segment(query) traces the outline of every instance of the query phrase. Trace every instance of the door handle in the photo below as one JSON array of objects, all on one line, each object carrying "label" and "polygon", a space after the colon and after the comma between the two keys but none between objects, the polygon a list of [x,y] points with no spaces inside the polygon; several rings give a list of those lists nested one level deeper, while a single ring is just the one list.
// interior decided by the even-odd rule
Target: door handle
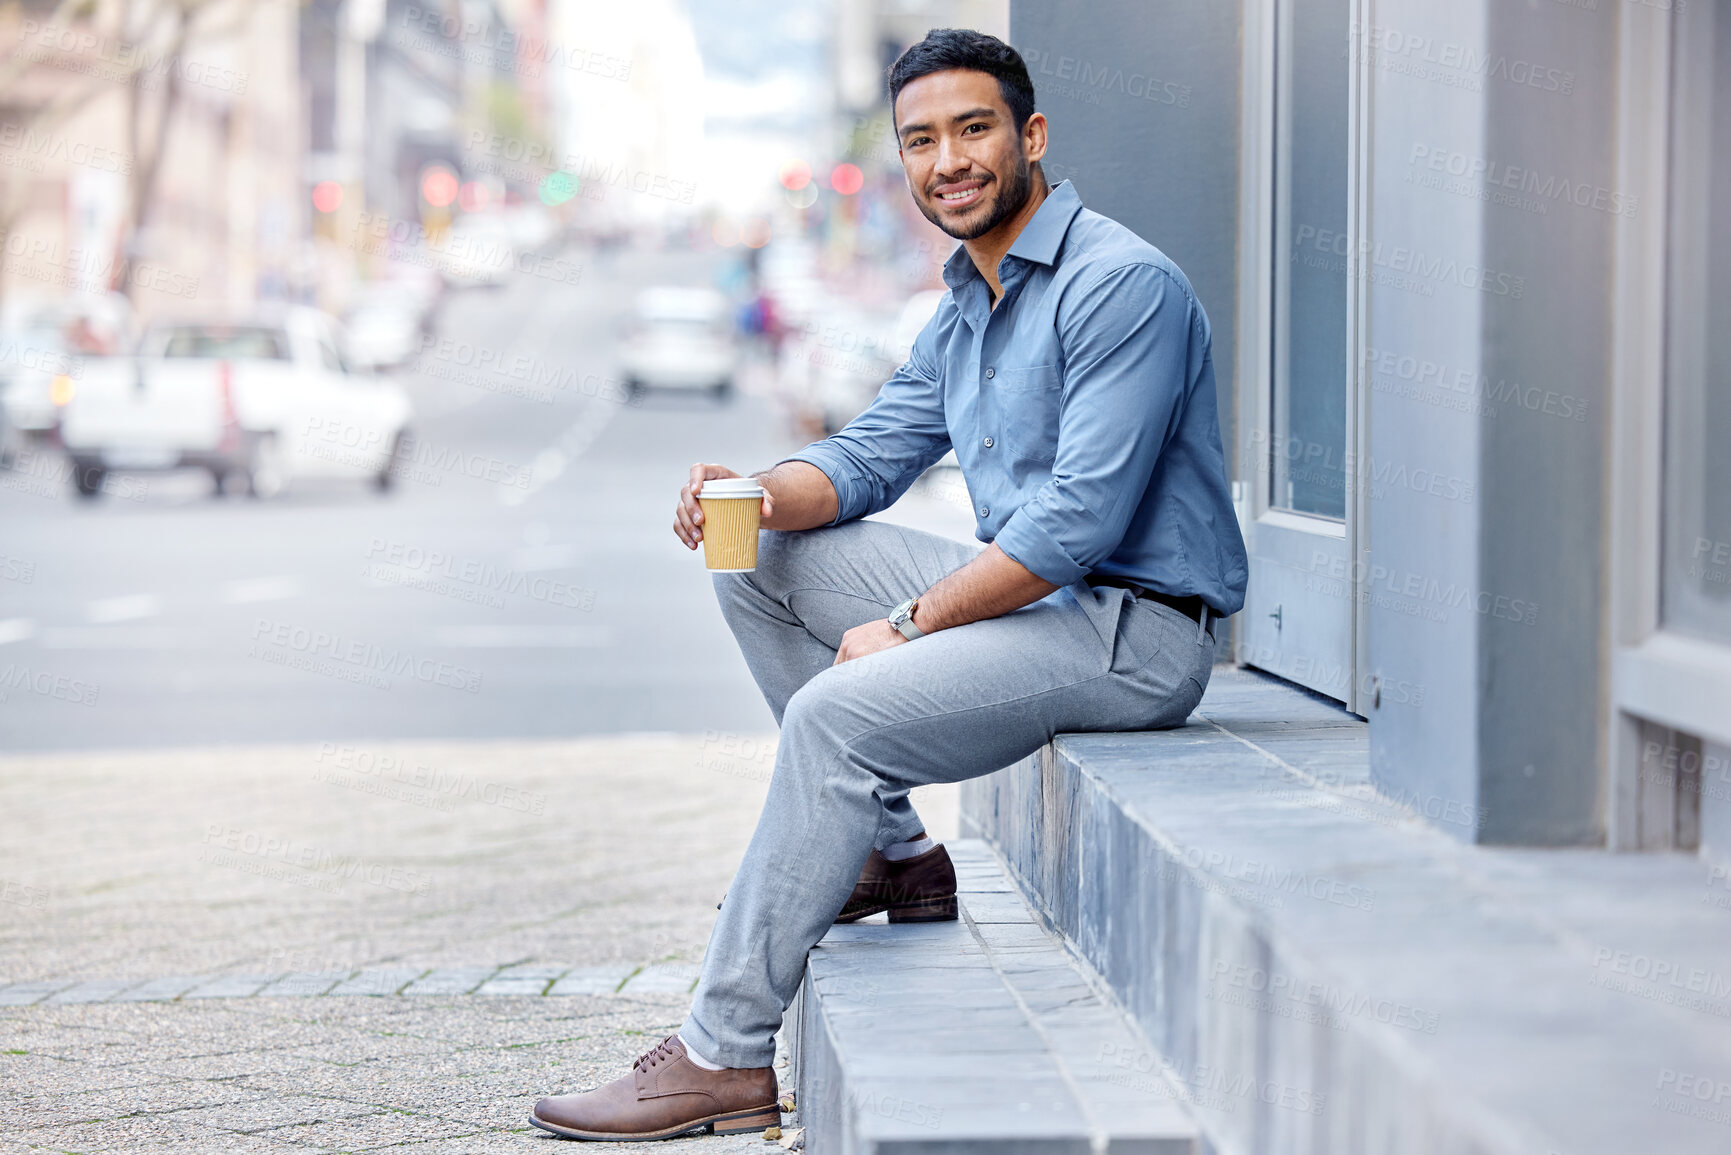
[{"label": "door handle", "polygon": [[1283,620],[1282,615],[1283,604],[1277,604],[1276,610],[1266,616],[1275,620],[1277,625],[1277,631],[1281,628]]}]

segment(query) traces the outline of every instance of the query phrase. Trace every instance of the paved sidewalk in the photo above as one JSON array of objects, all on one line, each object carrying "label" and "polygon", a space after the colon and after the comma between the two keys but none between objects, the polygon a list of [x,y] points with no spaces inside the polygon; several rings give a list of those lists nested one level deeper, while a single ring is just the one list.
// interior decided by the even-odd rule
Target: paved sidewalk
[{"label": "paved sidewalk", "polygon": [[[773,763],[773,736],[714,733],[539,743],[390,743],[0,759],[0,1150],[338,1151],[395,1148],[436,1153],[545,1150],[525,1119],[534,1098],[608,1080],[681,1022],[716,907],[755,823]],[[921,807],[940,837],[954,831],[954,791],[934,793]],[[710,1151],[778,1151],[753,1135],[676,1142]]]},{"label": "paved sidewalk", "polygon": [[[0,1151],[296,1153],[385,1150],[445,1155],[566,1150],[557,1139],[529,1126],[527,1115],[538,1096],[584,1089],[627,1072],[632,1059],[679,1026],[689,1003],[683,996],[554,999],[448,997],[205,1000],[193,1003],[44,1006],[8,1011],[0,1021]],[[780,1152],[753,1135],[699,1138],[652,1145],[653,1149],[713,1152]]]}]

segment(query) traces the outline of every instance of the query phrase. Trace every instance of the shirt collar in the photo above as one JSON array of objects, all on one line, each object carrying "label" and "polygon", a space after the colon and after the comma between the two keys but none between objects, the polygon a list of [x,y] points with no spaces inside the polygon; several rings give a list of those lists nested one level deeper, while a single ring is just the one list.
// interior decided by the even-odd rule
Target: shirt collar
[{"label": "shirt collar", "polygon": [[[1065,179],[1049,190],[1044,200],[1016,238],[1006,255],[1046,265],[1052,265],[1073,218],[1083,206],[1071,182]],[[945,281],[953,290],[979,274],[964,246],[959,244],[946,262],[943,276]]]}]

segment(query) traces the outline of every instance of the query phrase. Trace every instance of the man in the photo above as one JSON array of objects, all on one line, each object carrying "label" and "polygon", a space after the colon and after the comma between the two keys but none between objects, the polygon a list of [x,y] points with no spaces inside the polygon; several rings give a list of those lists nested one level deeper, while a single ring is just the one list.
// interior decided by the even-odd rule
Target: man
[{"label": "man", "polygon": [[[946,851],[930,842],[906,794],[915,785],[970,779],[1018,761],[1061,731],[1133,730],[1181,725],[1204,693],[1221,619],[1242,607],[1247,560],[1227,492],[1207,320],[1184,275],[1159,251],[1113,221],[1085,209],[1068,181],[1048,189],[1040,165],[1048,135],[1021,57],[998,39],[970,31],[934,30],[892,66],[888,87],[908,187],[924,216],[962,243],[944,268],[950,292],[871,407],[839,433],[756,475],[766,492],[758,570],[715,576],[720,605],[782,729],[777,762],[760,822],[719,913],[689,1019],[618,1081],[593,1092],[540,1100],[532,1121],[554,1133],[581,1138],[660,1138],[705,1129],[729,1134],[777,1123],[773,1037],[800,982],[807,953],[833,922],[888,908],[892,921],[955,917],[955,880]],[[861,518],[887,507],[952,446],[967,480],[983,549]],[[739,475],[710,464],[694,466],[677,506],[675,532],[693,550],[703,538],[697,494],[706,480]]]}]

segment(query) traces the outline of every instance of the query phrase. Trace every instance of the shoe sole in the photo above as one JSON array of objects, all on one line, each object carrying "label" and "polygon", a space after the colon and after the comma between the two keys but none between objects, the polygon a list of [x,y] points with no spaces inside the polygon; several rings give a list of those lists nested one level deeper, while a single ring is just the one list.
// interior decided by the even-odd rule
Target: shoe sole
[{"label": "shoe sole", "polygon": [[839,924],[853,922],[884,911],[889,911],[889,922],[893,924],[947,921],[955,921],[958,917],[957,898],[953,895],[922,900],[913,902],[875,905],[864,910],[838,917],[835,922]]},{"label": "shoe sole", "polygon": [[691,1121],[669,1128],[655,1131],[628,1133],[590,1131],[549,1123],[531,1112],[531,1124],[561,1137],[597,1141],[637,1141],[669,1139],[694,1134],[712,1133],[719,1136],[742,1134],[780,1125],[781,1115],[778,1103],[763,1107],[721,1114]]}]

